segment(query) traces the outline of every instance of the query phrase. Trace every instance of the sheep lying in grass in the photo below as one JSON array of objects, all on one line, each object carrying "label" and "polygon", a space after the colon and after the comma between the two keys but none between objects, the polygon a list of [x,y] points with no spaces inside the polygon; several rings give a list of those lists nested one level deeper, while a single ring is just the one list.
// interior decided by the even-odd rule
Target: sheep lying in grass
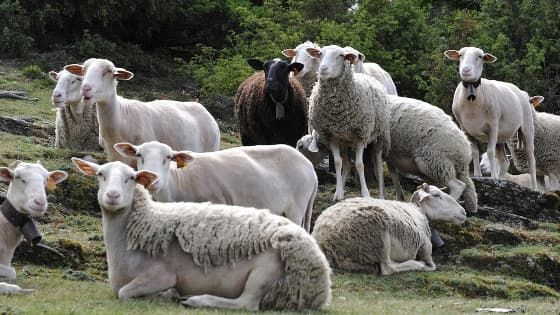
[{"label": "sheep lying in grass", "polygon": [[345,51],[341,46],[325,46],[321,49],[308,48],[307,51],[313,56],[321,59],[319,70],[319,81],[314,87],[310,99],[310,123],[311,129],[316,131],[322,142],[328,146],[332,153],[334,158],[337,181],[334,200],[340,200],[344,198],[344,183],[349,171],[350,163],[346,152],[353,150],[355,154],[355,166],[359,177],[362,197],[368,197],[369,193],[364,174],[363,151],[368,144],[373,143],[374,155],[379,194],[380,198],[384,197],[382,151],[390,149],[390,142],[388,116],[386,109],[388,102],[384,89],[378,81],[366,75],[359,73],[354,73],[351,64],[358,58],[354,53]]},{"label": "sheep lying in grass", "polygon": [[386,89],[387,94],[392,95],[398,95],[397,90],[393,80],[389,73],[382,68],[379,64],[371,62],[365,62],[365,55],[352,47],[347,46],[343,49],[352,52],[358,56],[358,58],[354,64],[354,72],[361,73],[369,75],[377,79]]},{"label": "sheep lying in grass", "polygon": [[[539,190],[559,190],[560,166],[560,116],[543,112],[536,112],[534,119],[534,144],[535,148],[534,153],[535,158],[538,187]],[[507,142],[515,168],[519,171],[525,173],[529,172],[529,164],[525,150],[520,149],[515,141],[511,140]],[[534,96],[528,99],[534,107],[538,106],[545,98],[541,96]]]},{"label": "sheep lying in grass", "polygon": [[[423,184],[411,197],[411,203],[365,198],[355,198],[347,199],[328,208],[317,218],[312,235],[314,236],[333,268],[361,272],[379,272],[383,275],[388,275],[393,273],[414,270],[430,271],[437,269],[432,259],[432,245],[430,241],[431,234],[428,220],[441,220],[462,224],[466,219],[466,212],[453,198],[434,186]],[[420,261],[414,259],[418,257]]]},{"label": "sheep lying in grass", "polygon": [[133,163],[133,160],[124,158],[114,150],[113,145],[119,142],[127,142],[138,144],[149,141],[157,140],[167,144],[177,150],[189,150],[197,152],[214,151],[218,150],[220,145],[220,133],[217,123],[207,110],[200,104],[196,102],[180,102],[168,100],[159,100],[147,102],[123,98],[117,95],[117,80],[131,80],[134,74],[122,68],[117,68],[110,60],[93,58],[86,61],[83,65],[76,64],[64,66],[66,70],[75,75],[84,77],[81,91],[84,104],[90,107],[95,101],[97,105],[97,112],[101,135],[107,155],[108,161],[121,160],[126,163]]},{"label": "sheep lying in grass", "polygon": [[[534,149],[534,128],[533,124],[535,111],[528,100],[527,93],[510,83],[481,78],[484,63],[491,63],[495,61],[496,57],[475,47],[463,47],[460,51],[454,50],[448,50],[444,52],[445,56],[453,60],[459,60],[459,71],[462,82],[458,84],[454,96],[452,108],[453,113],[459,125],[473,141],[488,143],[487,150],[490,162],[491,176],[497,178],[506,172],[505,143],[516,134],[520,135],[520,143],[526,150],[532,189],[537,189]],[[479,164],[479,151],[477,143],[473,142],[471,149],[475,176],[481,176]]]},{"label": "sheep lying in grass", "polygon": [[286,49],[282,51],[282,54],[287,57],[292,57],[291,63],[301,63],[304,67],[296,74],[294,76],[300,83],[305,91],[307,98],[311,95],[312,88],[318,79],[318,72],[320,60],[310,55],[305,49],[310,48],[320,49],[320,46],[310,41],[307,41],[301,44],[300,44],[293,49]]},{"label": "sheep lying in grass", "polygon": [[303,89],[296,79],[288,76],[292,72],[297,73],[304,65],[297,63],[289,64],[278,59],[270,60],[263,62],[256,59],[249,59],[248,63],[257,71],[241,83],[235,95],[235,113],[238,120],[241,140],[244,145],[287,144],[294,147],[298,139],[306,133],[308,122],[308,103]]},{"label": "sheep lying in grass", "polygon": [[104,240],[106,246],[109,280],[113,292],[121,299],[145,296],[173,288],[182,296],[191,296],[182,303],[195,307],[216,307],[251,310],[268,309],[317,309],[330,301],[330,269],[324,255],[313,238],[303,229],[285,218],[272,214],[268,211],[236,206],[202,203],[161,203],[153,201],[145,188],[157,181],[157,175],[148,171],[136,171],[121,162],[112,162],[100,165],[72,157],[73,164],[86,175],[97,176],[99,183],[98,200],[102,213]]},{"label": "sheep lying in grass", "polygon": [[[15,249],[24,236],[34,245],[39,242],[41,238],[37,231],[31,218],[43,216],[47,209],[48,203],[44,186],[52,187],[66,179],[67,175],[64,171],[55,171],[49,172],[41,165],[17,161],[11,165],[13,170],[7,167],[0,167],[0,181],[9,183],[5,201],[0,206],[0,279],[7,280],[14,280],[16,276],[15,268],[11,267],[11,263]],[[21,289],[19,286],[1,282],[0,287],[0,294],[20,294],[29,293],[34,290]]]},{"label": "sheep lying in grass", "polygon": [[58,72],[50,71],[49,75],[53,80],[57,82],[51,96],[52,103],[57,109],[55,124],[55,148],[89,151],[96,151],[101,150],[101,139],[99,135],[99,126],[97,116],[96,104],[86,106],[82,101],[81,92],[82,77],[72,74],[65,70]]},{"label": "sheep lying in grass", "polygon": [[135,146],[128,143],[115,143],[115,150],[128,157],[137,159],[138,170],[148,170],[158,175],[159,180],[148,188],[156,200],[161,202],[182,201],[200,202],[205,201],[216,203],[270,209],[272,213],[286,217],[309,231],[313,205],[318,185],[318,179],[311,163],[293,148],[286,145],[275,145],[239,147],[213,152],[198,153],[185,151],[179,152],[160,142],[154,141]]}]

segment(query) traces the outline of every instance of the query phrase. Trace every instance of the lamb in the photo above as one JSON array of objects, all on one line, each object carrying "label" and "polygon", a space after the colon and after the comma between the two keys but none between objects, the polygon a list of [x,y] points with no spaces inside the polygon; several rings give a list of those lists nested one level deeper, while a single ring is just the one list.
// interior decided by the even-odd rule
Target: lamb
[{"label": "lamb", "polygon": [[80,93],[81,89],[82,77],[72,74],[65,70],[59,72],[49,71],[49,77],[57,82],[52,94],[51,99],[53,104],[57,109],[55,124],[55,148],[88,151],[96,151],[101,150],[99,132],[99,126],[97,118],[96,105],[86,106],[82,101]]},{"label": "lamb", "polygon": [[[481,78],[484,63],[492,63],[496,61],[496,57],[475,47],[463,47],[460,51],[454,50],[446,50],[444,55],[453,60],[459,60],[459,71],[462,81],[458,84],[454,96],[452,108],[453,113],[459,125],[473,142],[471,148],[475,176],[481,176],[479,161],[479,149],[476,141],[488,143],[487,150],[490,162],[491,176],[495,178],[504,176],[506,163],[504,150],[506,141],[516,134],[519,134],[520,146],[524,146],[528,159],[528,163],[532,190],[537,188],[533,137],[534,139],[534,128],[533,123],[535,111],[528,100],[527,93],[510,83]],[[498,160],[499,166],[495,165]]]},{"label": "lamb", "polygon": [[186,149],[197,152],[214,151],[219,150],[220,140],[220,132],[217,124],[213,117],[199,102],[182,102],[167,100],[157,100],[149,102],[128,99],[118,96],[116,90],[117,80],[131,80],[134,74],[122,68],[116,68],[110,60],[90,58],[83,65],[75,64],[65,66],[65,70],[75,75],[84,76],[81,92],[84,104],[89,107],[96,101],[101,135],[107,155],[109,161],[121,160],[132,165],[133,160],[124,158],[114,150],[113,144],[124,141],[136,144],[156,140],[167,144],[177,150]]},{"label": "lamb", "polygon": [[371,62],[365,63],[365,55],[357,50],[347,45],[344,49],[348,51],[354,52],[358,57],[354,64],[354,72],[367,74],[377,79],[386,89],[387,94],[392,95],[398,95],[397,90],[395,85],[389,73],[382,68],[379,64]]},{"label": "lamb", "polygon": [[122,155],[137,159],[138,170],[148,170],[158,175],[159,180],[148,188],[156,200],[161,202],[188,201],[194,202],[209,201],[215,203],[270,209],[272,213],[286,217],[295,223],[304,227],[309,233],[313,204],[318,187],[318,180],[312,164],[294,148],[286,145],[276,145],[239,147],[213,152],[198,153],[185,151],[174,151],[168,145],[154,141],[135,146],[129,143],[115,143],[115,149]]},{"label": "lamb", "polygon": [[300,82],[305,91],[307,99],[311,94],[312,89],[318,78],[318,72],[320,60],[310,55],[305,49],[310,48],[320,49],[320,46],[310,41],[305,41],[304,43],[300,44],[294,49],[286,49],[282,51],[282,54],[287,57],[292,57],[291,63],[300,63],[304,66],[298,73],[294,73],[294,77]]},{"label": "lamb", "polygon": [[[10,166],[13,170],[8,167],[0,167],[0,181],[9,183],[5,201],[0,206],[0,261],[0,278],[4,280],[15,280],[16,272],[11,263],[15,249],[24,236],[29,241],[35,246],[41,239],[40,233],[36,230],[35,223],[31,218],[43,216],[47,209],[48,203],[45,191],[45,185],[50,189],[67,178],[67,174],[63,171],[55,171],[49,172],[39,163],[35,164],[16,161]],[[0,288],[0,295],[25,294],[34,290],[20,288],[19,286],[2,282]]]},{"label": "lamb", "polygon": [[248,63],[256,70],[265,70],[256,72],[245,80],[239,87],[235,96],[235,114],[238,120],[242,145],[287,144],[294,147],[298,139],[306,133],[308,123],[307,119],[308,105],[304,90],[297,80],[289,76],[290,72],[298,73],[304,66],[299,63],[288,64],[287,62],[276,59],[263,62],[256,59],[249,59]]},{"label": "lamb", "polygon": [[466,210],[470,213],[477,213],[477,194],[473,183],[469,175],[469,164],[471,160],[470,144],[465,135],[445,112],[439,108],[423,101],[410,98],[388,95],[389,103],[388,107],[390,124],[391,148],[387,156],[386,161],[394,183],[397,200],[404,201],[404,195],[399,180],[398,171],[417,175],[430,182],[449,188],[449,194],[457,200],[460,196],[464,196]]},{"label": "lamb", "polygon": [[[328,146],[333,155],[337,181],[334,200],[341,200],[344,196],[344,183],[349,170],[350,163],[347,154],[341,156],[341,152],[345,153],[352,149],[355,153],[355,165],[360,182],[361,192],[362,197],[368,197],[369,193],[364,174],[363,151],[368,144],[373,143],[374,161],[380,199],[384,196],[382,155],[384,150],[390,151],[390,141],[388,117],[386,109],[388,105],[387,95],[378,81],[366,75],[359,73],[353,73],[351,64],[357,59],[357,55],[333,44],[320,49],[310,48],[306,50],[313,56],[321,59],[319,71],[319,82],[314,86],[310,99],[310,127],[317,132],[322,143]],[[342,158],[344,157],[344,167]]]},{"label": "lamb", "polygon": [[[560,116],[543,112],[536,112],[534,119],[534,142],[535,148],[534,153],[536,168],[537,181],[539,190],[557,190],[559,187],[560,165],[560,144],[559,140],[560,134]],[[526,173],[529,171],[527,155],[523,150],[519,149],[515,142],[511,139],[507,143],[510,153],[516,169],[521,172]],[[534,96],[528,99],[534,107],[538,106],[545,98],[541,96]]]},{"label": "lamb", "polygon": [[[430,241],[430,234],[429,220],[441,220],[461,224],[466,220],[465,210],[457,203],[455,199],[434,186],[423,184],[411,197],[411,202],[389,201],[367,198],[355,198],[347,199],[328,208],[317,218],[312,235],[317,241],[333,268],[361,272],[375,272],[387,275],[397,272],[416,270],[429,271],[435,270],[436,266],[432,259],[432,245]],[[421,261],[415,260],[417,256]]]},{"label": "lamb", "polygon": [[314,239],[302,228],[285,218],[272,214],[268,211],[236,206],[205,203],[161,203],[153,201],[148,191],[144,188],[158,181],[157,175],[148,171],[136,171],[119,161],[99,165],[72,157],[73,164],[84,174],[97,177],[99,182],[98,200],[102,213],[104,240],[106,246],[109,280],[113,292],[121,299],[139,297],[174,289],[182,296],[190,296],[183,304],[195,307],[215,307],[250,310],[269,309],[316,309],[329,302],[331,295],[330,267]]}]

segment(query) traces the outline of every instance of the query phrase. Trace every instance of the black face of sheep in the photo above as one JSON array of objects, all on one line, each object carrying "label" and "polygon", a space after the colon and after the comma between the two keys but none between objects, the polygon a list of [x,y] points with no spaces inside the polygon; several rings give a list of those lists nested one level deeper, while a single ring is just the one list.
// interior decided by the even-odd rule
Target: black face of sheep
[{"label": "black face of sheep", "polygon": [[277,106],[276,110],[277,110],[276,116],[279,118],[284,116],[284,108],[281,106],[287,101],[290,84],[289,81],[289,75],[292,70],[296,74],[303,69],[304,65],[300,63],[296,63],[288,64],[287,62],[276,59],[263,62],[256,59],[250,59],[246,61],[256,70],[264,70],[266,79],[265,88],[265,93]]}]

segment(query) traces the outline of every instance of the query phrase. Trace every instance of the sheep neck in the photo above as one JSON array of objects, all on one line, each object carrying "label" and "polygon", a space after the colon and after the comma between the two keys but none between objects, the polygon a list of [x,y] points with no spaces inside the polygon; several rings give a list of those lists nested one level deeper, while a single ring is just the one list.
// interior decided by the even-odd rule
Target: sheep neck
[{"label": "sheep neck", "polygon": [[109,266],[117,264],[127,250],[126,234],[122,231],[126,231],[129,215],[132,208],[132,204],[116,212],[112,211],[108,211],[101,207],[102,213],[102,219],[104,242],[106,249],[107,260]]},{"label": "sheep neck", "polygon": [[42,237],[35,224],[35,221],[28,216],[16,210],[7,198],[5,202],[0,205],[0,210],[4,216],[20,233],[24,235],[25,239],[29,241],[33,245],[35,245],[41,241]]},{"label": "sheep neck", "polygon": [[469,82],[462,80],[461,82],[464,87],[468,90],[467,100],[472,101],[474,101],[476,98],[476,89],[480,86],[481,82],[481,78],[477,79],[479,80],[473,82]]},{"label": "sheep neck", "polygon": [[11,222],[8,219],[3,213],[0,217],[0,264],[7,266],[10,266],[16,246],[21,241],[22,237],[22,233],[19,227],[16,226]]}]

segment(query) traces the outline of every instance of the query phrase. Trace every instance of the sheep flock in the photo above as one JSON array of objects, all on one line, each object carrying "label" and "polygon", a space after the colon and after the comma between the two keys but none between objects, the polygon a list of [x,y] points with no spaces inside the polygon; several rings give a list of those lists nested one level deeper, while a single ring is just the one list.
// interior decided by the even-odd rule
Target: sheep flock
[{"label": "sheep flock", "polygon": [[[110,288],[117,299],[149,297],[173,290],[175,299],[190,307],[212,307],[256,311],[265,309],[284,310],[319,309],[331,303],[332,272],[340,270],[385,275],[407,271],[434,271],[431,221],[447,221],[459,225],[477,212],[478,196],[471,177],[485,175],[520,183],[509,171],[508,150],[517,169],[524,173],[524,185],[535,190],[557,189],[560,166],[558,162],[560,119],[553,115],[537,113],[532,105],[542,102],[511,83],[482,78],[483,64],[496,62],[496,57],[475,47],[444,51],[446,57],[459,62],[459,81],[453,97],[453,117],[428,102],[397,95],[397,84],[380,64],[365,61],[366,56],[351,46],[321,45],[309,41],[279,52],[292,61],[247,59],[254,71],[240,86],[235,96],[235,112],[243,147],[220,149],[220,132],[217,122],[202,103],[159,100],[144,102],[117,95],[117,81],[133,79],[134,74],[108,60],[92,58],[81,64],[70,64],[48,74],[56,83],[51,99],[57,113],[55,147],[84,153],[104,150],[107,162],[102,165],[79,156],[70,158],[77,173],[96,178]],[[14,283],[17,274],[11,263],[16,246],[25,239],[34,244],[42,241],[34,219],[45,214],[49,203],[45,193],[67,178],[66,171],[48,171],[39,163],[15,162],[0,169],[0,181],[9,184],[5,202],[0,205],[0,280],[0,295],[32,294],[33,290],[23,289]],[[311,222],[319,181],[316,168],[331,153],[333,157],[336,185],[332,205]],[[418,175],[425,183],[407,192],[399,183],[402,174]],[[366,163],[374,167],[378,196],[372,199],[364,171]],[[354,174],[362,197],[345,199],[344,186]],[[394,201],[384,188],[385,166],[395,187]],[[489,145],[479,162],[479,143]],[[372,156],[363,153],[366,148],[372,148]]]}]

